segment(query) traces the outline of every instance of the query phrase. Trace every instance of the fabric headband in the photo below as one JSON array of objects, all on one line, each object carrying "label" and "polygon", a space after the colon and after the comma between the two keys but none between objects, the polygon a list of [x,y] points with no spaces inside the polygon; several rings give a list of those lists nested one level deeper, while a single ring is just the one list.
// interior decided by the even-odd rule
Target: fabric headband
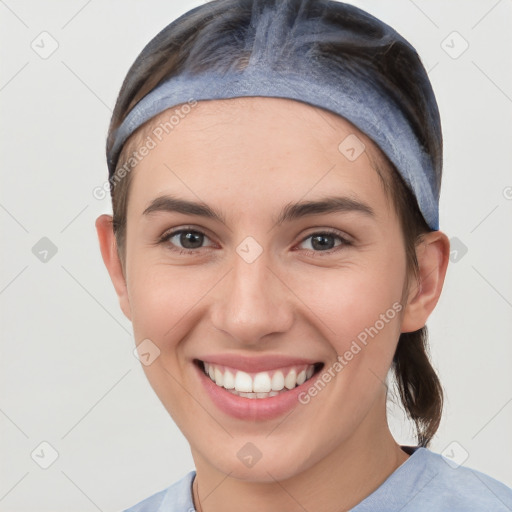
[{"label": "fabric headband", "polygon": [[373,140],[394,165],[417,199],[419,208],[431,230],[439,230],[438,202],[440,185],[430,156],[423,148],[409,123],[395,102],[366,78],[354,76],[349,70],[341,72],[339,68],[334,73],[329,65],[310,58],[302,52],[286,53],[286,60],[279,59],[276,66],[276,53],[268,50],[276,47],[267,40],[263,43],[253,43],[251,56],[245,69],[235,69],[235,65],[226,71],[207,70],[199,73],[183,72],[161,83],[134,106],[114,133],[114,138],[108,156],[109,170],[112,178],[120,153],[125,142],[141,125],[166,110],[193,100],[211,100],[253,96],[286,98],[299,101],[328,110],[346,119]]}]

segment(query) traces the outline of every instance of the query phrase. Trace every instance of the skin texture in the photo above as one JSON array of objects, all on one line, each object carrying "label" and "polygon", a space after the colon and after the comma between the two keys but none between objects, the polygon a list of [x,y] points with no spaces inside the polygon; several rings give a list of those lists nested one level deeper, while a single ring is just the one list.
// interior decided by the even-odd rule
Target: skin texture
[{"label": "skin texture", "polygon": [[[148,338],[160,349],[160,356],[143,368],[153,389],[190,443],[195,464],[201,509],[207,512],[239,510],[326,511],[348,510],[377,488],[407,457],[391,436],[386,419],[386,380],[400,332],[414,331],[424,326],[440,295],[449,257],[449,241],[441,231],[428,233],[417,249],[421,287],[413,279],[408,283],[403,239],[397,215],[367,154],[376,152],[371,141],[345,120],[333,114],[293,100],[270,98],[248,98],[202,102],[134,169],[128,205],[125,274],[119,260],[109,214],[98,217],[96,224],[102,255],[125,315],[132,321],[137,344]],[[298,404],[288,416],[264,421],[237,420],[220,411],[204,392],[192,361],[208,353],[243,355],[280,354],[310,358],[329,367],[348,350],[358,334],[374,324],[396,302],[404,307],[307,405]],[[285,204],[334,195],[345,196],[371,206],[374,216],[353,211],[311,215],[279,225],[274,222]],[[193,201],[202,201],[224,214],[225,223],[193,215],[168,212],[142,213],[153,199],[166,194]],[[189,227],[207,235],[195,254],[180,254],[180,235],[158,244],[159,237],[172,229]],[[352,162],[338,150],[339,144],[351,133],[364,142],[367,150]],[[249,264],[235,250],[248,235],[255,239],[264,252]],[[242,464],[236,453],[248,442],[252,442],[263,456],[251,469]],[[314,246],[311,236],[332,228],[351,243],[345,244],[333,234],[326,251]]]}]

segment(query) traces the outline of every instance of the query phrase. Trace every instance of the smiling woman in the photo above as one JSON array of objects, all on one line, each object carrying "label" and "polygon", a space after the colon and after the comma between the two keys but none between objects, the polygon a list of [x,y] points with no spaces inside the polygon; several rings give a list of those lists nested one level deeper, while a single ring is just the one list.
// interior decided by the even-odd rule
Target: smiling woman
[{"label": "smiling woman", "polygon": [[[114,216],[101,215],[96,223],[102,254],[125,315],[132,321],[136,343],[158,347],[158,357],[142,367],[153,389],[189,442],[196,468],[181,480],[128,510],[133,511],[247,511],[506,510],[512,506],[512,491],[486,475],[461,467],[455,470],[440,456],[427,449],[442,417],[442,388],[427,355],[426,322],[441,294],[449,256],[449,241],[439,229],[438,206],[442,165],[442,139],[438,108],[428,77],[414,48],[390,27],[356,7],[328,0],[215,0],[193,9],[163,29],[136,58],[121,88],[110,126],[107,151]],[[417,427],[418,446],[400,446],[392,436],[386,419],[387,376],[393,370],[405,410]]]}]

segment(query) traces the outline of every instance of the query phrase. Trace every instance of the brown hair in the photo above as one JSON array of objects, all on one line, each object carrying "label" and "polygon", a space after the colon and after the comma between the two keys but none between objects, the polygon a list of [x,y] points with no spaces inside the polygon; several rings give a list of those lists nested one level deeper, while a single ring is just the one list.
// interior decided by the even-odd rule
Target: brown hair
[{"label": "brown hair", "polygon": [[[392,367],[400,398],[408,417],[414,421],[419,446],[427,447],[438,429],[441,420],[443,405],[443,390],[439,379],[429,359],[428,338],[428,330],[426,326],[414,332],[401,333],[393,359]],[[388,162],[390,170],[390,193],[394,207],[401,224],[405,246],[408,275],[407,285],[412,275],[419,287],[418,262],[416,256],[416,247],[422,240],[422,235],[431,231],[420,212],[416,199],[406,185],[397,171],[392,168],[392,164]]]},{"label": "brown hair", "polygon": [[[437,105],[424,68],[416,52],[400,39],[382,41],[382,22],[353,6],[326,0],[287,0],[291,16],[320,17],[332,26],[349,34],[349,38],[345,44],[334,45],[320,41],[311,41],[311,54],[347,65],[374,82],[390,97],[394,100],[408,120],[425,151],[431,157],[439,182],[442,168],[442,135]],[[183,71],[198,72],[207,69],[222,70],[234,65],[244,68],[249,56],[243,46],[244,37],[239,35],[251,30],[251,15],[255,6],[270,5],[283,0],[215,0],[188,12],[163,29],[143,50],[129,69],[118,96],[109,129],[107,141],[107,155],[112,146],[115,131],[135,104],[166,79]],[[392,366],[401,401],[409,418],[414,421],[419,445],[427,447],[440,424],[443,402],[443,394],[440,382],[429,360],[427,340],[427,327],[417,331],[400,335]],[[420,211],[416,199],[402,178],[382,152],[378,151],[383,160],[382,170],[375,166],[400,220],[404,239],[408,273],[418,279],[418,263],[416,259],[416,246],[423,234],[431,231]],[[130,172],[124,178],[115,183],[111,180],[111,192],[113,207],[113,228],[121,261],[124,266],[125,256],[126,218],[131,178]],[[116,171],[118,164],[143,138],[151,119],[129,138],[116,162],[109,162],[110,172]]]}]

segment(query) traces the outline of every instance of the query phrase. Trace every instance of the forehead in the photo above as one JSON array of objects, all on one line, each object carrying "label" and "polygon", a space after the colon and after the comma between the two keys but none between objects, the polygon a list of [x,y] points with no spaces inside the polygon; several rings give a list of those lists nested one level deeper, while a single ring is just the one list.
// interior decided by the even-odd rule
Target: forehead
[{"label": "forehead", "polygon": [[[381,162],[380,153],[372,141],[348,121],[331,112],[300,102],[283,98],[248,97],[224,100],[199,101],[194,107],[182,111],[179,117],[179,106],[165,111],[144,125],[133,139],[127,151],[128,155],[150,137],[156,146],[136,166],[132,176],[131,192],[146,202],[158,195],[178,189],[188,196],[192,192],[199,196],[219,193],[219,198],[230,199],[229,191],[246,194],[246,199],[258,196],[268,199],[268,194],[286,196],[297,198],[306,194],[333,192],[334,186],[353,196],[377,188],[374,193],[383,194],[382,179],[374,164]],[[144,209],[141,201],[137,209]]]},{"label": "forehead", "polygon": [[[194,107],[184,104],[178,105],[164,111],[147,122],[132,135],[124,146],[122,154],[125,158],[143,144],[147,137],[155,139],[157,144],[172,143],[173,135],[196,130],[197,137],[208,136],[208,131],[215,132],[216,128],[222,129],[223,123],[240,126],[244,124],[244,131],[254,136],[274,133],[279,129],[282,137],[292,133],[297,137],[299,131],[304,137],[313,138],[325,145],[330,143],[336,146],[348,135],[354,135],[356,144],[360,141],[364,144],[366,153],[372,160],[383,164],[382,153],[372,140],[346,119],[332,112],[303,102],[285,98],[263,97],[238,97],[222,100],[203,100],[196,102]],[[283,126],[282,118],[293,121]],[[218,133],[216,139],[221,140],[221,134]]]}]

